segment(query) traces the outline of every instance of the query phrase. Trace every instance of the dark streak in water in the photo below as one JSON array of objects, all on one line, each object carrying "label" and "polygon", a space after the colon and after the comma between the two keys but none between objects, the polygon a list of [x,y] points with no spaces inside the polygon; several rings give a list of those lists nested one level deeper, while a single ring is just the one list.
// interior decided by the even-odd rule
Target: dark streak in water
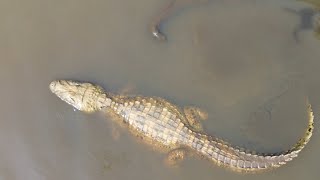
[{"label": "dark streak in water", "polygon": [[175,14],[180,10],[185,9],[187,6],[187,4],[193,4],[192,2],[199,4],[200,3],[207,2],[210,0],[171,0],[169,4],[165,6],[151,23],[151,27],[150,28],[153,36],[157,39],[161,41],[166,41],[167,39],[166,35],[163,34],[160,29],[161,24],[174,14]]},{"label": "dark streak in water", "polygon": [[292,13],[299,16],[300,18],[300,24],[294,29],[293,33],[294,39],[298,42],[300,41],[298,36],[299,36],[298,34],[303,31],[314,29],[315,32],[317,32],[316,30],[317,28],[316,17],[319,12],[317,12],[317,10],[310,8],[305,8],[298,10],[293,9],[285,8],[286,11],[290,13]]},{"label": "dark streak in water", "polygon": [[[303,20],[305,20],[305,22],[309,22],[309,24],[313,30],[315,34],[315,35],[319,40],[320,38],[320,1],[318,0],[299,0],[310,4],[313,5],[314,8],[312,10],[310,7],[309,11],[313,10],[312,11],[310,15],[310,12],[302,12],[307,10],[305,9],[300,10],[298,13],[300,15],[301,19],[301,24],[303,24]],[[312,15],[311,16],[311,17],[308,16]]]}]

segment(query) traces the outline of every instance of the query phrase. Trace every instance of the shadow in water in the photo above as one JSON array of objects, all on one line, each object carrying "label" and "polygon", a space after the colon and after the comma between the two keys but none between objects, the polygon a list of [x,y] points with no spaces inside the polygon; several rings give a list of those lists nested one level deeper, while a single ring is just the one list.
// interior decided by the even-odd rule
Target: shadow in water
[{"label": "shadow in water", "polygon": [[167,22],[169,18],[171,19],[177,17],[175,16],[180,16],[181,13],[189,9],[195,5],[202,5],[206,4],[210,2],[210,0],[171,0],[168,5],[167,5],[160,11],[158,15],[155,16],[154,20],[152,20],[151,25],[151,31],[154,37],[159,40],[167,40],[167,39],[166,35],[162,32],[163,27],[161,26]]},{"label": "shadow in water", "polygon": [[316,16],[317,16],[319,12],[316,10],[312,8],[305,8],[298,10],[288,8],[284,8],[284,10],[288,12],[299,16],[300,18],[300,24],[294,29],[293,34],[294,38],[296,42],[300,42],[299,35],[299,33],[303,31],[315,29],[313,30],[316,31],[316,27],[317,29],[315,22]]}]

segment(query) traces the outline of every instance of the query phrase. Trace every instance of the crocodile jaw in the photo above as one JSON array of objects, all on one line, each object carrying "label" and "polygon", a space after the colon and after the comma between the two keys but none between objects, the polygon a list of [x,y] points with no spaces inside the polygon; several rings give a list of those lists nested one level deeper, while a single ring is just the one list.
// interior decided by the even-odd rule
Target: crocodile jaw
[{"label": "crocodile jaw", "polygon": [[94,112],[100,110],[101,108],[97,106],[97,101],[98,97],[102,95],[103,91],[101,87],[99,86],[94,85],[90,83],[83,83],[75,81],[65,80],[56,80],[51,82],[49,86],[50,90],[62,100],[71,105],[75,108],[81,111],[88,112]]}]

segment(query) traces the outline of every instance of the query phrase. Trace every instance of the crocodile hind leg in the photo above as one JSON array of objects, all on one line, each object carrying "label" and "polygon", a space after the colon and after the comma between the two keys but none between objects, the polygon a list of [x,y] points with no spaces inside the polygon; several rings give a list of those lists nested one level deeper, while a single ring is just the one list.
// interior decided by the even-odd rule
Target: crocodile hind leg
[{"label": "crocodile hind leg", "polygon": [[187,120],[189,124],[193,130],[198,131],[203,131],[203,128],[200,122],[200,120],[205,120],[209,117],[208,116],[207,112],[204,111],[199,108],[190,106],[186,106],[188,107],[184,107],[184,112]]},{"label": "crocodile hind leg", "polygon": [[165,164],[171,167],[176,167],[178,164],[179,163],[184,159],[187,154],[187,150],[184,148],[178,148],[171,150],[167,155],[167,157],[165,159]]}]

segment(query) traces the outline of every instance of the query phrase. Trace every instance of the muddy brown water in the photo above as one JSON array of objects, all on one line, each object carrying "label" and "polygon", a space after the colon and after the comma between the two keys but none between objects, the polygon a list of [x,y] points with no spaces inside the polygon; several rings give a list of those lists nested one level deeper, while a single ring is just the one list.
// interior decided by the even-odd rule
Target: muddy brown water
[{"label": "muddy brown water", "polygon": [[[169,0],[136,0],[132,1],[96,0],[40,1],[2,0],[0,4],[0,78],[1,82],[0,99],[0,180],[80,179],[114,179],[160,179],[189,180],[196,179],[279,180],[318,179],[320,174],[318,163],[320,159],[319,116],[320,100],[320,70],[320,41],[315,38],[311,29],[302,29],[296,38],[294,32],[301,24],[299,15],[290,13],[284,9],[301,10],[311,6],[293,1],[263,1],[243,0],[239,1],[223,0],[214,1],[202,6],[198,5],[178,13],[163,24],[162,30],[168,37],[168,42],[159,42],[152,38],[147,25],[160,9],[167,4]],[[314,108],[316,119],[314,136],[298,158],[276,170],[260,174],[246,175],[231,172],[215,165],[208,161],[189,157],[176,168],[168,168],[162,163],[165,155],[154,151],[144,145],[139,143],[124,129],[120,129],[107,118],[97,114],[89,115],[76,111],[53,95],[48,88],[49,82],[56,79],[70,79],[95,82],[115,93],[129,87],[131,94],[138,94],[163,97],[180,106],[187,105],[195,105],[209,112],[209,119],[203,122],[206,131],[225,139],[236,145],[263,152],[275,152],[287,149],[296,142],[302,134],[307,123],[304,100],[304,96],[308,96]],[[120,133],[117,139],[111,137],[116,130]]]}]

